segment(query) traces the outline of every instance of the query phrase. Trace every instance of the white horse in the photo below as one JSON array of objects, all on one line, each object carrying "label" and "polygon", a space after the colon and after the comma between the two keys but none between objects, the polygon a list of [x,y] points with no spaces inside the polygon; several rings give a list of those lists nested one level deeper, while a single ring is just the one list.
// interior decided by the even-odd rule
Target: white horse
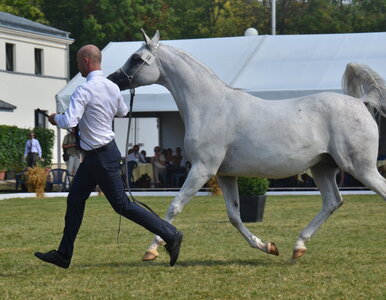
[{"label": "white horse", "polygon": [[[159,43],[159,32],[151,39],[143,32],[145,43],[121,68],[108,77],[123,90],[156,83],[164,86],[171,92],[177,105],[185,126],[184,150],[192,166],[187,178],[180,191],[171,203],[166,215],[166,220],[172,222],[175,217],[209,179],[215,175],[223,192],[229,219],[251,246],[269,254],[280,255],[274,243],[264,242],[245,227],[240,218],[237,177],[242,176],[276,178],[282,178],[297,174],[309,168],[320,191],[323,202],[322,209],[300,234],[294,246],[293,258],[298,258],[306,252],[306,243],[331,214],[343,204],[335,178],[339,168],[350,174],[386,200],[386,180],[379,173],[376,166],[379,138],[378,126],[366,107],[365,103],[377,109],[386,116],[385,83],[374,71],[362,65],[348,64],[344,78],[344,84],[346,91],[354,96],[364,95],[361,99],[342,94],[327,92],[294,99],[275,101],[263,100],[228,86],[217,77],[211,70],[185,52]],[[156,249],[164,242],[157,235],[144,255],[143,260],[155,259],[159,254]]]}]

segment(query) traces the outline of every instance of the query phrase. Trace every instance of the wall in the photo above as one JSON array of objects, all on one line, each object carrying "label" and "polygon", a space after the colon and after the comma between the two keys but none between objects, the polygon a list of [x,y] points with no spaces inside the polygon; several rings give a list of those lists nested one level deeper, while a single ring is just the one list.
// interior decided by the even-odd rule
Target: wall
[{"label": "wall", "polygon": [[[35,109],[39,108],[47,111],[51,113],[56,111],[55,95],[59,91],[66,85],[68,72],[68,47],[72,40],[65,40],[57,38],[0,27],[0,99],[9,103],[17,107],[13,112],[0,112],[0,124],[15,126],[22,128],[33,128],[35,125]],[[15,70],[12,72],[6,71],[5,46],[7,42],[15,45]],[[36,48],[43,49],[43,60],[42,64],[43,70],[43,75],[35,75],[35,66],[34,49]],[[54,158],[53,161],[57,161],[57,146],[56,142],[53,151]],[[52,126],[47,122],[47,127],[55,130],[55,134],[57,134],[56,126]],[[65,136],[65,131],[61,130],[61,140]]]}]

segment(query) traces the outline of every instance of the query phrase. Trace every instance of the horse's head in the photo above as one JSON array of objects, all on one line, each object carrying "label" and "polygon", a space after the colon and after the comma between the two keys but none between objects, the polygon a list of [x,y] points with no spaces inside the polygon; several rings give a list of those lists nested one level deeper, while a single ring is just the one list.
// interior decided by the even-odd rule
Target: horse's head
[{"label": "horse's head", "polygon": [[147,36],[143,29],[141,29],[144,38],[145,44],[130,57],[122,67],[107,77],[109,79],[119,86],[120,90],[124,90],[140,86],[154,84],[159,78],[160,74],[155,56],[156,52],[159,47],[159,41],[160,35],[158,29],[152,39]]}]

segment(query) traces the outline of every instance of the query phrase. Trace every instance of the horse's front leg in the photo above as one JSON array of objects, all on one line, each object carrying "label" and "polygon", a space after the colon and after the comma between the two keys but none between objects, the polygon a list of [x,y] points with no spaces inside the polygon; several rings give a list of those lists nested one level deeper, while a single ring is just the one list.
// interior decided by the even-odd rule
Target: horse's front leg
[{"label": "horse's front leg", "polygon": [[279,252],[274,243],[268,242],[264,243],[257,237],[250,232],[245,226],[242,222],[240,217],[239,200],[238,190],[237,183],[237,177],[217,176],[218,182],[222,190],[223,194],[226,204],[227,211],[229,219],[232,225],[236,227],[245,239],[247,240],[251,247],[256,248],[265,252],[271,254],[278,256]]},{"label": "horse's front leg", "polygon": [[[166,214],[165,220],[171,223],[174,220],[175,216],[181,212],[183,208],[209,179],[214,175],[207,170],[203,164],[194,164],[189,172],[188,176],[182,187],[180,191],[173,200],[170,205]],[[153,260],[157,258],[159,254],[157,250],[160,245],[164,244],[164,241],[158,236],[156,236],[142,258],[143,261]]]}]

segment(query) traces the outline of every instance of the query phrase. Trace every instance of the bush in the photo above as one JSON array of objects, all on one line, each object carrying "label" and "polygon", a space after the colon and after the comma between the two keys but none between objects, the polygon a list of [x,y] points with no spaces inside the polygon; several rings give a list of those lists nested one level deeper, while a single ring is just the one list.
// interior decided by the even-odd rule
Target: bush
[{"label": "bush", "polygon": [[264,178],[255,178],[239,177],[238,179],[238,183],[239,195],[264,195],[268,189],[269,185],[269,183],[268,179]]},{"label": "bush", "polygon": [[[29,137],[29,133],[33,130],[28,129],[23,129],[13,126],[0,125],[0,170],[13,170],[20,171],[26,168],[26,163],[24,159],[24,155],[25,143]],[[43,128],[35,128],[33,131],[35,132],[36,139],[38,139],[42,149],[42,158],[40,165],[44,167],[50,166],[52,163],[52,151],[54,143],[54,130]]]}]

